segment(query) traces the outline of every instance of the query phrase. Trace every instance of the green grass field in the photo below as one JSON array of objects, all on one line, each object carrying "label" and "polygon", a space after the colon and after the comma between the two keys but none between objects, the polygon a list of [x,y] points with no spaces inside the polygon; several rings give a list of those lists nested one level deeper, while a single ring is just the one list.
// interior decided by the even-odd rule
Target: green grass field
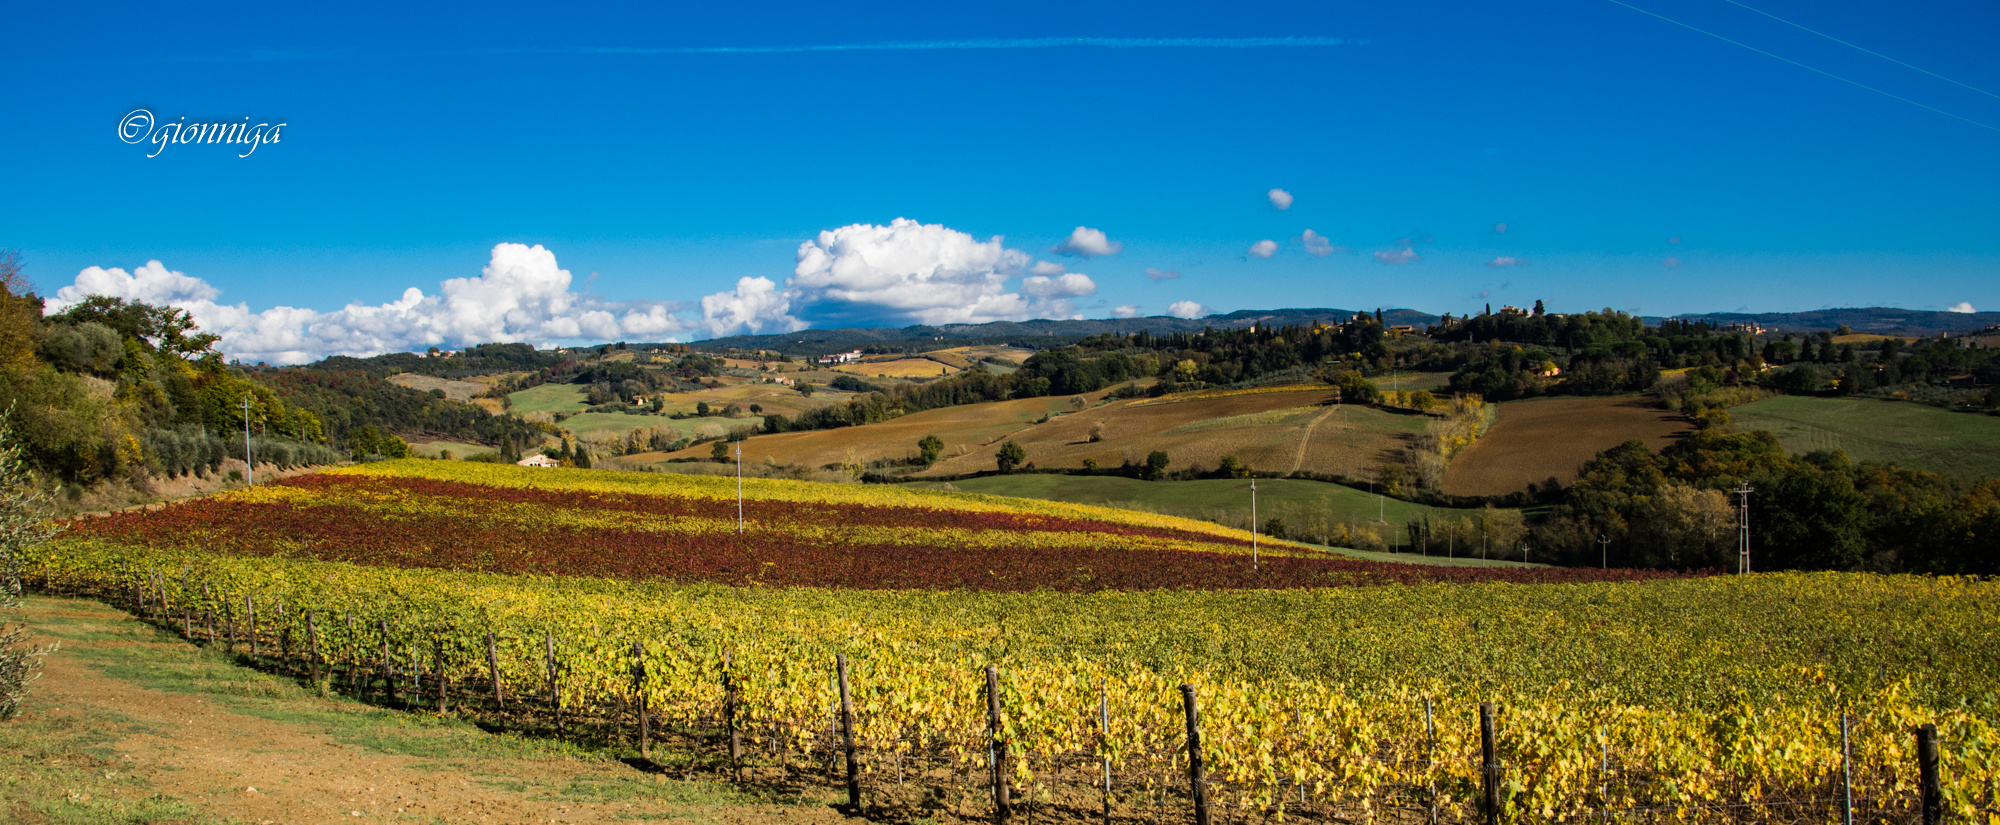
[{"label": "green grass field", "polygon": [[1786,396],[1767,399],[1730,409],[1732,431],[1763,429],[1775,433],[1787,451],[1796,454],[1818,449],[1839,448],[1855,461],[1871,460],[1910,468],[1967,477],[2000,477],[2000,417],[1954,411],[1909,402],[1875,399],[1834,399]]},{"label": "green grass field", "polygon": [[545,384],[509,394],[513,411],[524,416],[541,412],[567,412],[587,408],[585,388],[572,384]]},{"label": "green grass field", "polygon": [[[978,493],[1109,506],[1202,519],[1240,528],[1249,526],[1250,517],[1249,479],[1221,479],[1178,481],[1146,481],[1124,477],[1024,474],[966,479],[949,483],[923,483],[914,486]],[[1258,518],[1265,519],[1277,514],[1295,527],[1305,518],[1315,515],[1329,522],[1380,526],[1384,535],[1399,541],[1405,524],[1411,519],[1426,514],[1438,520],[1472,516],[1475,510],[1431,507],[1370,494],[1365,491],[1331,483],[1294,479],[1260,479],[1257,483]],[[1408,561],[1409,555],[1376,553],[1363,556],[1375,560]],[[1478,564],[1479,559],[1459,559],[1464,562]]]}]

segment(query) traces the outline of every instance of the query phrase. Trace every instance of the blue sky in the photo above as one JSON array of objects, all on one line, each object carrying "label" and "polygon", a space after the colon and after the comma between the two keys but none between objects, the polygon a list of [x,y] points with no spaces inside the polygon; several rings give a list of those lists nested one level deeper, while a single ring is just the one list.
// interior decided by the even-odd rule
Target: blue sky
[{"label": "blue sky", "polygon": [[[1307,306],[1406,306],[1440,313],[1543,299],[1556,309],[1620,308],[1652,314],[1859,305],[2000,309],[2000,47],[2000,7],[1975,0],[1908,6],[1787,0],[1629,0],[1630,5],[1804,64],[1806,69],[1606,0],[1538,4],[1084,4],[1078,3],[651,5],[570,11],[547,6],[34,5],[11,11],[0,95],[14,124],[0,133],[9,197],[0,198],[0,247],[15,247],[43,293],[109,291],[191,306],[234,354],[277,361],[497,337],[518,340],[668,339],[828,325]],[[243,158],[226,146],[124,144],[117,123],[141,107],[161,121],[285,122],[281,139]],[[1104,234],[1096,257],[1051,252],[1080,226]],[[1943,76],[1929,75],[1796,28],[1770,14]]]}]

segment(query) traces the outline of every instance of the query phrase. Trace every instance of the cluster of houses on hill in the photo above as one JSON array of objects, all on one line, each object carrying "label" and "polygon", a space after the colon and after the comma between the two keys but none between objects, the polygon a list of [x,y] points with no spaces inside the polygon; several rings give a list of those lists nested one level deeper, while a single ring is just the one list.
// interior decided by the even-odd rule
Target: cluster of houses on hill
[{"label": "cluster of houses on hill", "polygon": [[860,360],[863,354],[860,349],[846,352],[830,354],[814,359],[815,363],[826,364],[838,364],[855,362]]}]

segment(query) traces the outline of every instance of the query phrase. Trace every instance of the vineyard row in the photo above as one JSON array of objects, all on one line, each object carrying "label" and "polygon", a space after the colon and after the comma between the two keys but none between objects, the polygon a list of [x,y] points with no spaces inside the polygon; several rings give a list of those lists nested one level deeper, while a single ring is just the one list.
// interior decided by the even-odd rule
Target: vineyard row
[{"label": "vineyard row", "polygon": [[605,629],[498,619],[483,628],[365,598],[336,600],[283,576],[253,588],[221,569],[204,581],[190,564],[175,575],[132,566],[42,574],[43,588],[106,598],[163,627],[330,690],[607,744],[632,743],[648,758],[657,734],[752,783],[829,782],[846,787],[852,804],[891,809],[948,809],[966,816],[1040,807],[1119,820],[1159,820],[1214,809],[1227,818],[1299,817],[1367,821],[1765,821],[1852,809],[1861,822],[1927,822],[1947,811],[1960,820],[2000,822],[1993,720],[1965,710],[1933,711],[1889,697],[1831,715],[1821,706],[1741,708],[1707,716],[1626,706],[1576,707],[1573,697],[1510,696],[1471,725],[1478,698],[1403,691],[1356,695],[1320,684],[1259,685],[1162,673],[1129,665],[1076,661],[1010,666],[932,659],[850,638],[851,653],[828,661],[796,644],[714,639],[664,626]]}]

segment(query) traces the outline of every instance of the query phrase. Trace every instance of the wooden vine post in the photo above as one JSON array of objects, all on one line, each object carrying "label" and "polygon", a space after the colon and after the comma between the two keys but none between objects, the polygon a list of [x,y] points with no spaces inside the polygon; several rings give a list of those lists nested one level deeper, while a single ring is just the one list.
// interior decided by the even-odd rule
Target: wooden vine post
[{"label": "wooden vine post", "polygon": [[650,751],[647,704],[647,699],[644,689],[644,681],[646,673],[643,644],[635,640],[632,645],[632,663],[631,672],[633,680],[633,691],[635,695],[640,749],[642,758],[650,760]]},{"label": "wooden vine post", "polygon": [[1916,731],[1917,755],[1920,785],[1920,811],[1922,825],[1940,825],[1943,821],[1943,802],[1940,779],[1938,737],[1936,726],[1928,723],[1918,727]]},{"label": "wooden vine post", "polygon": [[491,677],[493,696],[498,709],[504,712],[505,708],[500,672],[497,661],[497,648],[494,634],[488,630],[486,638],[487,655]]},{"label": "wooden vine post", "polygon": [[1190,786],[1190,794],[1194,810],[1194,825],[1210,825],[1211,817],[1201,745],[1198,703],[1195,688],[1190,684],[1185,684],[1181,686],[1186,724],[1188,770]]},{"label": "wooden vine post", "polygon": [[846,787],[850,811],[857,813],[861,810],[861,794],[859,782],[857,756],[854,731],[854,715],[851,701],[848,665],[845,655],[840,653],[836,658],[840,707],[840,717],[846,773]]},{"label": "wooden vine post", "polygon": [[739,697],[733,673],[733,663],[731,654],[725,651],[722,662],[722,674],[724,690],[723,716],[728,739],[729,756],[735,778],[740,781],[742,777],[740,734],[737,719]]},{"label": "wooden vine post", "polygon": [[306,612],[306,626],[308,646],[308,664],[309,676],[317,689],[320,679],[319,660],[315,621],[315,611],[309,608]]},{"label": "wooden vine post", "polygon": [[997,666],[989,664],[985,672],[987,687],[989,764],[991,773],[990,782],[994,802],[996,823],[1005,823],[1011,815],[1011,802],[1007,766],[1007,746],[1003,731]]},{"label": "wooden vine post", "polygon": [[384,687],[385,694],[384,703],[395,702],[397,692],[389,642],[389,633],[385,618],[378,618],[378,631],[380,642],[380,666]]},{"label": "wooden vine post", "polygon": [[442,635],[433,635],[434,660],[434,680],[437,691],[437,711],[442,714],[448,711],[448,697],[445,654]]},{"label": "wooden vine post", "polygon": [[260,654],[260,647],[259,632],[254,605],[254,596],[246,593],[244,598],[245,610],[245,616],[248,632],[248,641],[252,658],[257,659]]},{"label": "wooden vine post", "polygon": [[558,668],[552,634],[545,634],[546,658],[548,681],[548,700],[555,716],[556,727],[559,734],[566,732],[558,675]]},{"label": "wooden vine post", "polygon": [[1480,708],[1480,718],[1482,749],[1482,820],[1487,825],[1498,825],[1500,818],[1500,796],[1501,768],[1497,756],[1494,708],[1492,702],[1482,702]]}]

